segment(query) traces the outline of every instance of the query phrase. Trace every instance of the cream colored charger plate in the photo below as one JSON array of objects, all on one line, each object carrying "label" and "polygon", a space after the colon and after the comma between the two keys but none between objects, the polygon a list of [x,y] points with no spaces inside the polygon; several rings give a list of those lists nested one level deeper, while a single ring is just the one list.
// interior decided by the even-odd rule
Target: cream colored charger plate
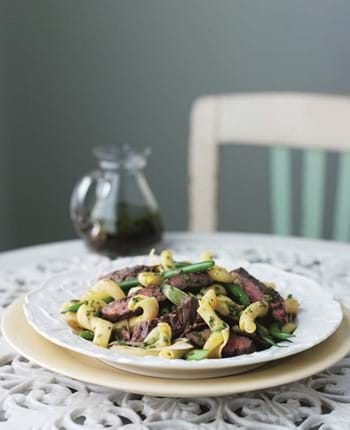
[{"label": "cream colored charger plate", "polygon": [[[306,350],[318,344],[334,333],[342,319],[341,305],[332,298],[331,294],[324,290],[314,281],[301,276],[289,273],[265,264],[251,264],[245,266],[252,275],[263,281],[271,281],[276,284],[279,292],[285,297],[290,293],[301,302],[301,309],[298,319],[298,326],[292,343],[285,342],[282,347],[272,347],[266,350],[234,357],[219,359],[207,359],[199,361],[171,360],[152,356],[140,357],[121,353],[96,346],[74,334],[61,317],[60,312],[61,304],[84,294],[101,273],[91,272],[73,272],[54,277],[45,282],[41,288],[28,293],[24,308],[29,324],[41,335],[58,345],[79,353],[108,362],[112,366],[126,371],[144,375],[168,378],[205,378],[231,375],[249,370],[262,364],[290,356]],[[116,269],[139,264],[148,264],[148,256],[137,257],[121,258],[111,263],[110,269]],[[219,264],[229,268],[231,263],[220,260]]]},{"label": "cream colored charger plate", "polygon": [[41,336],[28,324],[23,311],[23,297],[18,299],[4,311],[1,328],[6,341],[20,354],[38,364],[51,370],[82,381],[133,393],[169,397],[193,397],[220,396],[272,387],[302,379],[322,371],[335,363],[347,354],[350,349],[350,313],[347,309],[343,308],[344,317],[339,327],[334,334],[325,341],[309,350],[265,365],[247,373],[226,377],[202,379],[194,381],[190,379],[170,379],[142,376],[111,368],[100,361],[68,350],[53,343]]}]

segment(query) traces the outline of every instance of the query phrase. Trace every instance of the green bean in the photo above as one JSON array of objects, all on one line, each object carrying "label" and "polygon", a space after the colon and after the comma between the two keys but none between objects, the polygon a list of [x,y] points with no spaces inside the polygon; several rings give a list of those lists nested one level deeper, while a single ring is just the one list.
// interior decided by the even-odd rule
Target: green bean
[{"label": "green bean", "polygon": [[164,272],[163,275],[164,279],[167,279],[179,274],[182,274],[199,272],[207,270],[213,266],[214,266],[215,262],[213,261],[204,261],[206,262],[201,262],[184,266],[180,268]]},{"label": "green bean", "polygon": [[257,322],[256,321],[257,329],[257,333],[264,342],[267,343],[273,346],[279,346],[274,340],[272,336],[269,333],[268,329],[261,324]]},{"label": "green bean", "polygon": [[82,305],[88,303],[85,301],[81,302],[78,302],[71,305],[62,311],[60,312],[63,314],[70,312],[77,312],[78,310]]},{"label": "green bean", "polygon": [[[60,312],[63,314],[70,312],[77,312],[82,305],[88,303],[85,301],[81,302],[78,302],[71,305],[62,311]],[[113,297],[108,297],[102,300],[107,303],[107,304],[115,300],[114,299]]]},{"label": "green bean", "polygon": [[268,329],[260,323],[256,321],[255,322],[257,327],[257,331],[260,336],[269,336],[270,334]]},{"label": "green bean", "polygon": [[184,356],[185,360],[201,360],[207,358],[209,351],[204,349],[193,349]]},{"label": "green bean", "polygon": [[277,323],[270,324],[269,331],[272,336],[273,337],[280,340],[290,341],[290,337],[292,337],[294,336],[290,334],[282,331]]},{"label": "green bean", "polygon": [[181,268],[185,266],[188,266],[189,263],[187,262],[174,262],[175,268]]},{"label": "green bean", "polygon": [[79,333],[79,336],[87,340],[92,341],[94,337],[94,333],[90,331],[86,330],[84,330]]},{"label": "green bean", "polygon": [[189,297],[190,296],[181,290],[168,284],[164,283],[161,288],[163,293],[167,298],[169,300],[174,304],[177,306],[181,305],[185,299]]},{"label": "green bean", "polygon": [[271,336],[261,336],[262,340],[263,340],[267,343],[273,346],[278,346],[279,348],[279,345],[275,342]]},{"label": "green bean", "polygon": [[224,285],[227,291],[245,307],[249,306],[250,302],[248,295],[245,292],[240,285],[236,283],[231,283],[233,284],[226,284]]},{"label": "green bean", "polygon": [[[164,279],[168,279],[176,275],[180,274],[193,273],[207,270],[215,264],[214,261],[205,261],[207,262],[202,262],[183,266],[175,269],[163,272],[162,275]],[[131,288],[139,285],[139,281],[136,279],[128,279],[130,280],[123,281],[117,284],[124,290],[126,292]]]},{"label": "green bean", "polygon": [[138,279],[128,279],[130,280],[123,281],[119,283],[118,284],[121,289],[125,292],[126,292],[131,288],[140,285]]}]

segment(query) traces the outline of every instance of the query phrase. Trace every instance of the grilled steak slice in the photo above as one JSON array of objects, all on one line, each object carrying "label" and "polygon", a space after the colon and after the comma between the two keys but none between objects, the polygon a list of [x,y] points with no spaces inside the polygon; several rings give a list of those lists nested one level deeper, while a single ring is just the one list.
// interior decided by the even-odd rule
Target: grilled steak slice
[{"label": "grilled steak slice", "polygon": [[[138,315],[142,314],[142,309],[137,309],[134,311],[128,310],[128,303],[132,296],[130,296],[125,298],[113,301],[102,308],[101,312],[103,318],[108,320],[112,322],[116,322],[125,319]],[[134,295],[138,294],[156,298],[159,303],[167,299],[162,293],[158,287],[150,287],[148,288],[144,288],[134,293]]]},{"label": "grilled steak slice", "polygon": [[240,268],[230,272],[235,276],[246,293],[251,301],[254,302],[263,300],[268,301],[272,310],[271,316],[280,323],[283,324],[287,322],[287,315],[284,308],[284,300],[277,291],[272,288],[268,287],[248,273],[245,269]]},{"label": "grilled steak slice", "polygon": [[134,266],[125,268],[113,271],[102,276],[99,278],[106,278],[111,279],[116,282],[121,282],[130,279],[137,278],[137,275],[142,272],[157,272],[157,266],[140,265],[136,265]]},{"label": "grilled steak slice", "polygon": [[172,330],[172,337],[176,338],[185,334],[188,330],[197,320],[197,316],[198,300],[193,297],[189,297],[184,300],[183,304],[170,314],[162,316],[159,320],[167,323],[171,326]]},{"label": "grilled steak slice", "polygon": [[273,319],[274,319],[281,324],[283,324],[287,323],[288,319],[288,317],[285,310],[284,303],[283,299],[281,300],[277,300],[270,303],[270,306],[272,310],[271,315]]},{"label": "grilled steak slice", "polygon": [[185,334],[185,337],[190,341],[192,345],[198,348],[202,348],[209,337],[211,333],[210,329],[208,327],[198,331],[194,330],[189,332]]},{"label": "grilled steak slice", "polygon": [[183,290],[184,289],[194,287],[204,287],[208,286],[213,283],[208,273],[206,272],[200,272],[196,273],[180,274],[174,276],[167,280],[167,283],[175,287]]},{"label": "grilled steak slice", "polygon": [[166,298],[159,287],[155,286],[151,286],[146,288],[142,288],[136,291],[129,296],[127,297],[131,297],[135,295],[141,295],[149,297],[155,297],[159,303],[160,303],[166,300]]},{"label": "grilled steak slice", "polygon": [[131,341],[136,342],[140,342],[144,340],[148,334],[158,323],[163,322],[167,323],[171,326],[172,332],[172,338],[176,338],[182,335],[195,323],[197,317],[198,299],[190,297],[185,300],[183,304],[174,311],[168,314],[150,321],[145,321],[141,322],[135,326],[132,334]]},{"label": "grilled steak slice", "polygon": [[248,273],[245,269],[240,268],[231,272],[238,280],[241,286],[244,290],[248,296],[252,303],[257,301],[264,300],[266,295],[272,298],[276,296],[279,296],[278,292],[273,289],[268,287]]},{"label": "grilled steak slice", "polygon": [[130,298],[131,297],[127,298],[129,297],[117,300],[115,300],[102,308],[101,313],[103,318],[114,323],[121,320],[129,318],[133,316],[139,315],[142,313],[142,309],[138,309],[134,311],[128,310],[128,305]]},{"label": "grilled steak slice", "polygon": [[149,321],[142,321],[137,324],[134,328],[132,334],[131,341],[134,342],[143,342],[144,340],[152,329],[156,327],[159,321],[157,318]]},{"label": "grilled steak slice", "polygon": [[255,346],[252,339],[241,335],[231,334],[230,338],[225,346],[222,351],[222,357],[230,357],[245,354],[251,353],[255,351]]}]

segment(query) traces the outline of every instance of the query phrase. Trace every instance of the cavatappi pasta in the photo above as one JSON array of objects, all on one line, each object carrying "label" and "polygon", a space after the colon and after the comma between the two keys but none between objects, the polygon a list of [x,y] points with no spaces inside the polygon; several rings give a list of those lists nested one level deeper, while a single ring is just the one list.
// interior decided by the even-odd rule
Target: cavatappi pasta
[{"label": "cavatappi pasta", "polygon": [[149,265],[136,266],[117,270],[103,276],[85,293],[79,298],[64,304],[61,309],[62,316],[73,331],[82,338],[100,347],[108,348],[112,351],[123,352],[140,356],[150,355],[170,359],[200,360],[206,358],[216,359],[250,353],[276,346],[285,341],[290,342],[297,327],[297,316],[300,307],[296,298],[290,295],[284,300],[278,292],[278,286],[271,282],[262,282],[253,277],[243,268],[230,271],[215,264],[214,255],[211,251],[202,252],[198,263],[175,260],[170,250],[165,250],[158,256],[152,251]]}]

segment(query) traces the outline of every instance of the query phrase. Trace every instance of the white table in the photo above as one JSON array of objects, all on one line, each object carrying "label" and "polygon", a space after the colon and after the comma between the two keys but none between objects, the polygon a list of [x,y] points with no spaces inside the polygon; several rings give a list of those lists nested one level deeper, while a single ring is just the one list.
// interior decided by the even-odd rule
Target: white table
[{"label": "white table", "polygon": [[[336,430],[350,429],[350,356],[344,359],[331,369],[306,380],[284,386],[263,391],[220,398],[180,399],[165,399],[135,395],[89,385],[45,370],[17,355],[1,339],[0,344],[0,428],[17,430],[36,429],[76,430],[81,429],[150,429],[154,430],[173,429],[269,429]],[[197,254],[204,249],[215,249],[227,256],[271,263],[284,269],[309,276],[317,280],[326,288],[330,288],[337,297],[350,307],[350,245],[330,242],[256,235],[220,233],[209,235],[191,235],[184,233],[171,233],[165,237],[166,245],[180,253]],[[53,274],[68,270],[74,267],[90,267],[101,261],[101,257],[87,253],[80,241],[68,241],[18,250],[0,254],[0,305],[5,306],[20,294],[39,285],[42,281]]]}]

